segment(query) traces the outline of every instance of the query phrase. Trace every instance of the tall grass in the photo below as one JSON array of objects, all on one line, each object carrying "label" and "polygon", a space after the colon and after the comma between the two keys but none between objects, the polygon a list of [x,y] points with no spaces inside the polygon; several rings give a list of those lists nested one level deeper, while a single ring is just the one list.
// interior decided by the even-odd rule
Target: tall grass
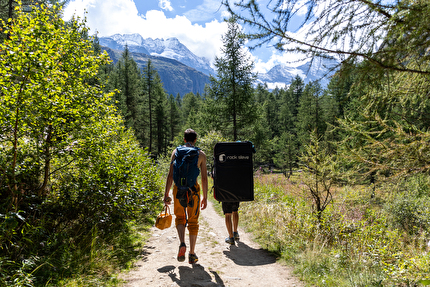
[{"label": "tall grass", "polygon": [[[242,203],[240,208],[241,224],[255,235],[260,244],[278,255],[289,264],[294,266],[296,274],[303,280],[315,286],[423,286],[430,278],[430,253],[427,245],[430,240],[430,225],[426,220],[430,204],[428,200],[424,201],[422,195],[428,196],[429,185],[426,178],[427,190],[423,191],[423,183],[417,185],[417,179],[406,182],[396,186],[380,186],[373,197],[373,188],[360,186],[338,188],[333,192],[334,200],[323,213],[322,222],[317,220],[313,211],[312,202],[299,173],[289,179],[277,174],[264,175],[257,173],[255,180],[255,201]],[[414,206],[414,212],[407,210],[410,214],[401,213],[404,202],[399,199],[405,199],[405,194],[398,196],[401,189],[414,199],[406,202]],[[408,225],[408,229],[402,228],[401,221],[408,222],[412,220],[416,224]],[[417,196],[413,190],[417,190],[421,197]]]},{"label": "tall grass", "polygon": [[[0,256],[0,287],[12,286],[16,287],[27,286],[119,286],[122,281],[115,276],[122,270],[130,268],[135,261],[145,241],[149,236],[149,227],[153,225],[153,219],[143,217],[137,221],[130,221],[123,225],[122,231],[104,235],[95,225],[90,233],[84,235],[78,239],[61,237],[61,233],[57,237],[57,242],[41,242],[39,254],[28,257],[24,257],[20,260],[13,260]],[[44,249],[49,249],[49,255],[46,255]]]}]

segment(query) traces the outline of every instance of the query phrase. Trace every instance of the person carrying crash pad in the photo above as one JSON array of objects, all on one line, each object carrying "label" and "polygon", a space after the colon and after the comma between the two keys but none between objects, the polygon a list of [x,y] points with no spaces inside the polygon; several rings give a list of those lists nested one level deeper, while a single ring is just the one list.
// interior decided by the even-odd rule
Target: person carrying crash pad
[{"label": "person carrying crash pad", "polygon": [[[185,232],[187,227],[189,234],[189,263],[193,264],[197,262],[198,258],[195,252],[195,248],[199,227],[198,221],[200,210],[204,210],[207,206],[207,198],[208,184],[206,160],[206,155],[202,150],[195,146],[197,139],[197,133],[191,129],[187,129],[184,133],[184,140],[185,144],[176,148],[172,153],[169,171],[166,181],[164,199],[164,205],[172,204],[169,195],[171,186],[174,184],[173,191],[174,205],[175,223],[180,243],[177,260],[181,262],[185,261],[185,256],[187,248],[185,241]],[[198,174],[201,173],[201,188],[197,180]],[[200,198],[200,192],[202,188],[203,196],[204,197]]]},{"label": "person carrying crash pad", "polygon": [[219,142],[214,145],[214,163],[212,175],[214,182],[213,190],[215,199],[222,203],[222,209],[225,216],[225,222],[229,236],[224,241],[231,245],[235,245],[235,241],[239,241],[240,237],[238,231],[239,215],[238,211],[241,202],[254,200],[253,162],[253,155],[255,151],[253,143],[249,141],[238,141],[234,142]]}]

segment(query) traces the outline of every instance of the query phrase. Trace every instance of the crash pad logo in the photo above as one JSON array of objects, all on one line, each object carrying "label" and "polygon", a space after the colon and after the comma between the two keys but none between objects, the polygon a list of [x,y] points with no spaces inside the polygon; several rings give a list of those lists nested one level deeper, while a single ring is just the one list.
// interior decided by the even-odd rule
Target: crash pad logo
[{"label": "crash pad logo", "polygon": [[250,156],[246,155],[247,156],[243,155],[236,156],[238,155],[232,155],[226,156],[225,154],[221,154],[218,159],[220,163],[223,163],[227,161],[228,160],[249,160]]},{"label": "crash pad logo", "polygon": [[219,162],[222,163],[226,161],[226,155],[225,154],[221,154],[220,156],[219,154]]}]

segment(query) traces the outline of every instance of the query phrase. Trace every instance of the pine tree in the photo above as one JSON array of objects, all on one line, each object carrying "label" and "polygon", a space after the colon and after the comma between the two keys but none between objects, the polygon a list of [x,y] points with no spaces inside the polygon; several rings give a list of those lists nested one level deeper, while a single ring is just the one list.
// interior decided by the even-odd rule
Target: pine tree
[{"label": "pine tree", "polygon": [[284,174],[287,175],[287,169],[289,177],[292,173],[293,167],[297,167],[298,156],[299,150],[301,146],[301,142],[298,138],[298,116],[300,104],[303,95],[304,83],[302,79],[298,76],[296,76],[287,89],[281,89],[276,91],[278,102],[279,110],[277,115],[277,119],[279,127],[279,135],[274,140],[274,144],[276,152],[274,155],[274,161],[277,166],[284,170]]},{"label": "pine tree", "polygon": [[182,107],[182,99],[179,93],[178,93],[175,98],[176,103],[179,109],[183,108]]},{"label": "pine tree", "polygon": [[[167,132],[165,127],[166,123],[165,114],[166,116],[167,96],[158,73],[155,69],[150,59],[149,59],[143,71],[143,89],[145,98],[145,102],[148,119],[149,139],[148,143],[149,153],[155,156],[163,151],[167,145],[166,140],[166,134]],[[157,152],[154,154],[154,142],[157,147]]]},{"label": "pine tree", "polygon": [[143,72],[144,86],[145,95],[147,99],[147,109],[149,117],[148,119],[149,123],[149,153],[151,154],[153,150],[152,148],[153,136],[153,109],[154,99],[153,91],[154,89],[153,84],[155,77],[155,72],[154,68],[150,59],[149,59],[145,68]]},{"label": "pine tree", "polygon": [[271,137],[278,136],[280,136],[279,131],[278,122],[279,124],[278,117],[278,112],[279,108],[278,102],[277,102],[273,93],[269,93],[265,101],[263,106],[266,119],[268,126],[267,125],[268,131]]},{"label": "pine tree", "polygon": [[173,96],[174,95],[170,94],[168,100],[168,114],[167,112],[169,125],[168,138],[169,142],[173,142],[176,135],[176,134],[180,132],[180,125],[181,119],[180,114],[180,110],[178,106],[177,101]]},{"label": "pine tree", "polygon": [[292,82],[289,88],[289,92],[291,93],[291,107],[292,115],[295,120],[297,120],[298,113],[298,109],[301,97],[302,96],[305,85],[303,80],[298,76],[296,76]]},{"label": "pine tree", "polygon": [[126,127],[132,129],[141,144],[144,145],[145,140],[144,135],[145,122],[141,107],[143,102],[142,95],[142,84],[140,71],[134,59],[132,58],[127,45],[126,46],[121,57],[115,66],[113,74],[110,78],[110,88],[117,89],[116,100],[117,107],[124,118]]},{"label": "pine tree", "polygon": [[222,52],[224,57],[216,57],[215,61],[215,65],[217,69],[217,77],[211,77],[211,86],[209,96],[216,101],[217,108],[217,112],[214,116],[223,128],[223,131],[227,131],[232,134],[233,140],[237,140],[240,132],[243,128],[253,124],[257,118],[256,107],[253,94],[253,84],[255,80],[255,76],[252,71],[253,65],[243,48],[244,42],[242,35],[241,29],[235,18],[228,19],[228,32],[222,37],[223,43]]},{"label": "pine tree", "polygon": [[335,98],[325,91],[320,100],[321,105],[320,105],[323,112],[322,118],[322,122],[326,123],[326,128],[323,139],[327,146],[329,152],[334,153],[337,149],[338,142],[341,140],[339,133],[338,125],[338,121],[340,113],[339,109],[339,105]]},{"label": "pine tree", "polygon": [[284,132],[279,138],[275,138],[275,146],[276,152],[274,156],[274,163],[283,170],[284,175],[287,176],[287,169],[288,171],[288,177],[292,175],[293,171],[293,167],[297,166],[297,147],[296,136],[288,132]]},{"label": "pine tree", "polygon": [[304,169],[307,171],[304,175],[303,180],[304,184],[306,185],[313,200],[313,210],[320,224],[324,223],[322,214],[328,205],[332,202],[334,189],[331,187],[335,184],[339,182],[342,172],[335,154],[328,152],[325,146],[317,135],[318,133],[316,129],[309,133],[309,142],[305,144],[303,149],[304,151],[300,159]]},{"label": "pine tree", "polygon": [[155,105],[154,104],[155,133],[157,148],[157,156],[161,154],[165,153],[168,145],[167,139],[169,130],[168,125],[167,114],[168,106],[167,95],[164,89],[160,78],[157,72],[153,84],[154,89],[153,93],[152,93]]},{"label": "pine tree", "polygon": [[297,135],[296,126],[297,119],[300,100],[302,96],[304,87],[304,83],[302,79],[298,76],[296,76],[291,83],[287,90],[283,90],[280,93],[280,105],[278,117],[281,133],[286,132],[290,134]]},{"label": "pine tree", "polygon": [[339,128],[338,120],[344,118],[346,113],[350,117],[356,118],[360,111],[355,111],[353,116],[351,112],[352,103],[355,97],[351,89],[354,79],[353,75],[349,76],[344,74],[341,78],[337,72],[332,78],[327,87],[321,99],[321,106],[324,112],[324,120],[327,124],[327,129],[324,137],[330,152],[334,152],[336,151],[343,136]]},{"label": "pine tree", "polygon": [[302,144],[302,145],[309,144],[310,140],[310,133],[315,131],[315,136],[319,139],[323,135],[325,131],[325,124],[323,121],[323,113],[320,105],[320,101],[319,97],[321,93],[321,88],[319,84],[315,82],[309,82],[305,87],[303,94],[300,98],[298,113],[296,124],[298,142]]},{"label": "pine tree", "polygon": [[[194,119],[199,112],[200,108],[202,105],[202,100],[199,95],[200,94],[195,94],[191,92],[186,94],[185,94],[182,99],[182,116],[184,123],[188,124],[183,128],[190,128],[193,123],[195,123]],[[198,127],[192,127],[195,129]],[[190,119],[193,118],[193,120]]]},{"label": "pine tree", "polygon": [[[263,9],[269,9],[269,12],[261,10],[259,2],[254,0],[223,0],[223,4],[227,7],[228,11],[242,23],[251,28],[247,38],[256,42],[255,46],[260,46],[266,43],[275,43],[275,47],[281,51],[298,53],[304,58],[337,56],[345,62],[354,63],[368,61],[367,69],[402,71],[423,74],[430,74],[427,63],[430,59],[428,52],[430,32],[429,28],[430,2],[419,0],[376,1],[336,0],[319,0],[302,2],[296,0],[274,1]],[[305,36],[290,34],[292,24],[296,30],[303,28]],[[295,16],[306,10],[306,15],[300,18]],[[412,60],[418,65],[405,65]],[[313,13],[318,10],[318,14]]]},{"label": "pine tree", "polygon": [[428,95],[430,88],[428,75],[394,71],[381,76],[369,73],[368,77],[373,80],[366,85],[355,85],[350,94],[359,96],[351,98],[350,106],[344,118],[339,122],[345,135],[342,147],[343,153],[348,160],[354,162],[354,167],[360,172],[356,174],[368,176],[372,174],[381,175],[381,179],[388,180],[407,177],[416,174],[429,172],[430,153],[429,148],[430,134],[429,130],[430,122],[430,103]]},{"label": "pine tree", "polygon": [[268,97],[270,92],[266,83],[263,86],[260,82],[256,87],[255,92],[255,98],[256,102],[260,104],[264,104],[264,103]]},{"label": "pine tree", "polygon": [[127,112],[125,116],[126,125],[130,127],[134,127],[137,113],[137,106],[138,102],[137,97],[139,86],[138,82],[140,78],[140,74],[136,62],[132,59],[127,44],[121,58],[123,65],[123,70],[121,74],[123,83],[122,84],[122,95],[125,99],[125,103],[127,108]]}]

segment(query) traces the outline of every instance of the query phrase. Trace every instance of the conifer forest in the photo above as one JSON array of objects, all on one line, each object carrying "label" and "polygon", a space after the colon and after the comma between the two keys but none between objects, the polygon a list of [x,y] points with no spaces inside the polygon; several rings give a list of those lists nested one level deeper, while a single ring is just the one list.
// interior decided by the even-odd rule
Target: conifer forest
[{"label": "conifer forest", "polygon": [[[222,4],[230,13],[227,32],[222,38],[222,56],[215,58],[215,71],[203,94],[172,95],[166,93],[157,71],[149,59],[144,69],[139,69],[127,48],[115,65],[102,50],[96,34],[91,36],[83,18],[65,22],[61,17],[62,6],[68,1],[0,0],[0,286],[120,286],[113,274],[128,267],[136,254],[131,251],[138,230],[148,228],[162,207],[165,178],[172,150],[183,142],[184,129],[193,128],[198,134],[197,144],[208,156],[209,172],[215,143],[223,141],[252,141],[256,150],[254,158],[256,200],[241,209],[243,221],[262,245],[295,269],[296,275],[311,286],[430,286],[430,3],[426,0],[317,0],[307,2],[309,13],[300,26],[307,27],[305,40],[288,36],[288,26],[304,3],[295,0],[273,1],[269,6],[271,18],[262,13],[256,0],[223,0]],[[245,51],[245,44],[257,47],[271,42],[282,53],[295,53],[299,59],[337,58],[339,62],[327,87],[322,87],[318,81],[307,83],[298,75],[283,87],[270,89],[264,84],[257,84],[253,61]],[[283,216],[273,218],[273,211]]]}]

